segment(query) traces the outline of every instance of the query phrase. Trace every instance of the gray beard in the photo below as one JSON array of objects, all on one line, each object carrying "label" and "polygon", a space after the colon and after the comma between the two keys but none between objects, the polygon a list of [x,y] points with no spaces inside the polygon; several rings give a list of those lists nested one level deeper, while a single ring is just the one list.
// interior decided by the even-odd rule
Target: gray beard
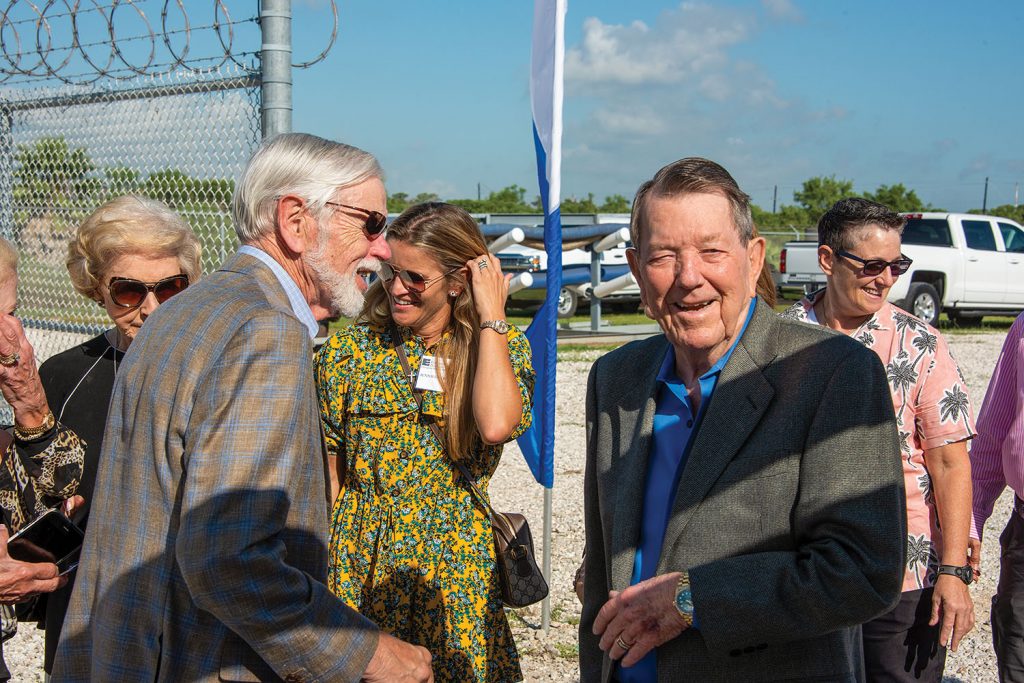
[{"label": "gray beard", "polygon": [[353,318],[360,312],[364,301],[364,295],[356,283],[357,274],[345,275],[337,273],[319,259],[319,254],[311,253],[306,260],[318,279],[320,290],[328,295],[330,307],[346,317]]},{"label": "gray beard", "polygon": [[355,318],[361,310],[365,299],[364,293],[357,284],[358,270],[366,270],[379,273],[380,264],[377,258],[367,258],[358,263],[351,274],[338,273],[327,264],[324,257],[328,240],[327,232],[322,230],[316,248],[307,254],[306,261],[318,279],[321,293],[326,293],[329,299],[330,308],[348,318]]}]

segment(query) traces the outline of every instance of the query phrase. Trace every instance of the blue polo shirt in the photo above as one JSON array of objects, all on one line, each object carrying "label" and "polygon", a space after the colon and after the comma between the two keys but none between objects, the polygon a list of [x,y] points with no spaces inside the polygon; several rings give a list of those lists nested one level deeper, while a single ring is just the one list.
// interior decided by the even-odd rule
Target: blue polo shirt
[{"label": "blue polo shirt", "polygon": [[[674,347],[669,346],[657,377],[656,411],[653,423],[653,443],[649,458],[644,496],[641,531],[631,579],[631,586],[655,576],[669,517],[673,506],[675,493],[680,485],[680,477],[688,457],[693,440],[717,383],[720,374],[743,335],[756,308],[756,299],[751,299],[743,326],[733,343],[722,357],[698,379],[701,396],[700,405],[695,414],[691,406],[686,386],[676,375]],[[655,683],[657,679],[656,649],[652,651],[632,667],[618,667],[618,679],[623,683]],[[698,626],[695,614],[694,627]]]}]

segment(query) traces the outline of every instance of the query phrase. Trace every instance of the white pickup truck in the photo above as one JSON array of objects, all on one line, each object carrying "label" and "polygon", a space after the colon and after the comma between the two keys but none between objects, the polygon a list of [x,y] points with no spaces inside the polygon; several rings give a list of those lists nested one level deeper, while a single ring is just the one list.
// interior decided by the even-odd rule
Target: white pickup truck
[{"label": "white pickup truck", "polygon": [[[938,212],[906,213],[907,224],[902,237],[902,253],[914,260],[911,269],[899,278],[890,291],[888,300],[935,326],[943,310],[955,322],[980,319],[984,315],[1014,315],[1024,309],[1024,228],[1012,220],[993,216]],[[825,278],[817,264],[817,242],[797,241],[785,244],[780,256],[780,286],[801,286],[810,291],[824,284]]]}]

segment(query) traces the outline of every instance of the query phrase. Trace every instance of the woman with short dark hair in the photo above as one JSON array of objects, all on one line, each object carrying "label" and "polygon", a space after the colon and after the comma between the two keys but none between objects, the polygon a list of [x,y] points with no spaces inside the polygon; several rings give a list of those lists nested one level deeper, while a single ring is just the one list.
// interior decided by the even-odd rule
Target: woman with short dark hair
[{"label": "woman with short dark hair", "polygon": [[972,506],[970,465],[966,443],[975,433],[965,381],[942,335],[927,323],[887,302],[886,297],[898,277],[909,269],[912,261],[901,253],[901,235],[906,219],[882,205],[859,197],[838,201],[818,222],[818,262],[827,279],[826,287],[793,305],[784,315],[848,334],[877,353],[886,368],[901,438],[907,507],[907,558],[902,597],[890,612],[862,625],[867,681],[941,681],[948,642],[954,649],[974,624],[973,604],[966,586],[974,576],[967,563],[968,537]]}]

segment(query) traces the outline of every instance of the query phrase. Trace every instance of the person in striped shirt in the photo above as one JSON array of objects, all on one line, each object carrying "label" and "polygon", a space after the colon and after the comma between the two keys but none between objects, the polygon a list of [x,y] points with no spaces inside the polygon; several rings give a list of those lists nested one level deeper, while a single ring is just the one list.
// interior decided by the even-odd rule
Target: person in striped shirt
[{"label": "person in striped shirt", "polygon": [[1015,492],[1013,512],[1000,538],[1001,552],[1001,566],[997,592],[993,599],[991,617],[993,640],[1001,682],[1024,682],[1024,500],[1024,352],[1024,313],[1017,318],[1007,335],[976,423],[977,434],[970,450],[973,485],[973,514],[970,545],[971,561],[977,576],[980,572],[980,559],[983,529],[997,499],[1008,484]]}]

